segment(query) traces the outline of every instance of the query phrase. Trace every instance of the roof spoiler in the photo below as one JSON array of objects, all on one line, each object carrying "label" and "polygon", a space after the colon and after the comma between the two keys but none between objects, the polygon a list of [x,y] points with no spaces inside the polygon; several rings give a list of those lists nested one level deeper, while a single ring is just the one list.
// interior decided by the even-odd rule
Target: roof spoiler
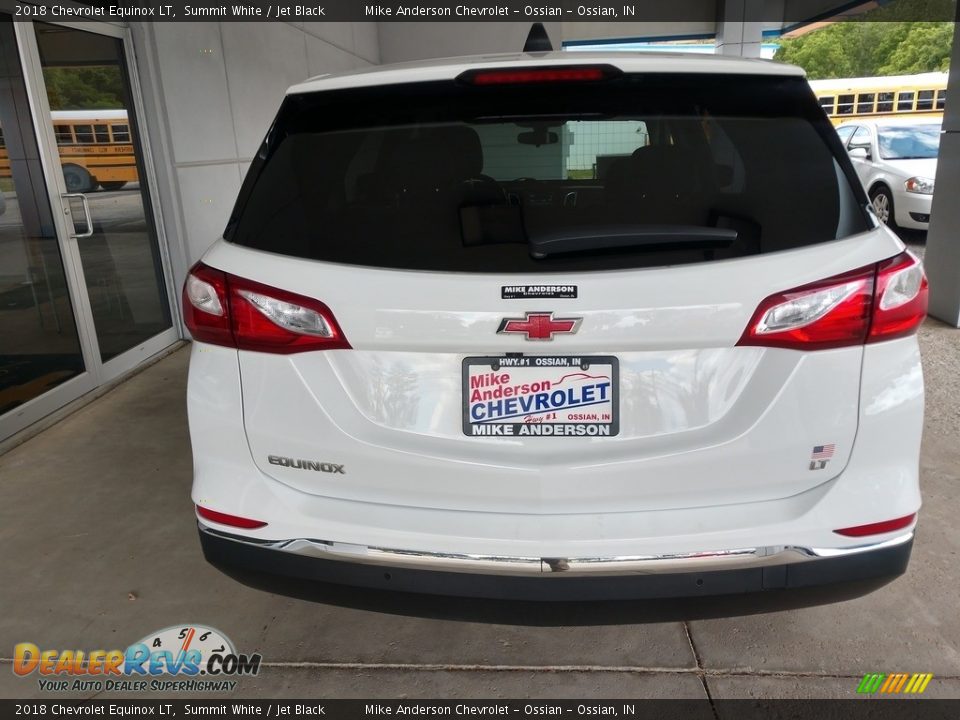
[{"label": "roof spoiler", "polygon": [[523,51],[525,53],[548,52],[553,50],[552,44],[543,24],[538,22],[532,24],[531,28],[526,39]]}]

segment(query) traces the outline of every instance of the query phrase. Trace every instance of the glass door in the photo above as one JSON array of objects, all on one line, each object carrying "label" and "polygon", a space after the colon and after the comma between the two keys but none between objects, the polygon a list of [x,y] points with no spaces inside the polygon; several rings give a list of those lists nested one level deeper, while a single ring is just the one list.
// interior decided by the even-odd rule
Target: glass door
[{"label": "glass door", "polygon": [[70,287],[77,282],[60,242],[63,225],[59,204],[53,206],[30,105],[27,81],[21,63],[14,22],[9,14],[0,14],[0,424],[0,439],[94,387],[95,381],[87,366],[91,347],[84,347]]},{"label": "glass door", "polygon": [[58,24],[13,22],[8,13],[0,13],[0,188],[0,440],[86,392],[130,369],[177,340],[149,179],[150,164],[138,121],[139,96],[125,29],[105,24]]},{"label": "glass door", "polygon": [[34,23],[45,102],[38,103],[44,122],[51,128],[61,167],[61,192],[71,216],[72,234],[79,255],[100,362],[107,363],[173,328],[172,319],[153,213],[123,38],[66,26]]}]

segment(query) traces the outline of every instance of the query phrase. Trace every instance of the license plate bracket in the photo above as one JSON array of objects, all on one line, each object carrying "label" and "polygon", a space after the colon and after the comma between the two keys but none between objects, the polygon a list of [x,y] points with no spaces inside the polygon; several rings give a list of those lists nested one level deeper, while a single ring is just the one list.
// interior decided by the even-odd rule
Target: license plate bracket
[{"label": "license plate bracket", "polygon": [[464,358],[462,366],[462,418],[464,434],[471,437],[558,437],[611,437],[619,434],[619,365],[616,356],[536,355],[500,355]]}]

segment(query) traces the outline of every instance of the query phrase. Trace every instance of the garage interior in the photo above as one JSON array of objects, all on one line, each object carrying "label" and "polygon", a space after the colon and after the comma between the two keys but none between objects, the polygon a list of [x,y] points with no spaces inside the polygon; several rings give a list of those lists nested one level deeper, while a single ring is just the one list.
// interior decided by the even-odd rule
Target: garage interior
[{"label": "garage interior", "polygon": [[[930,230],[925,238],[908,237],[911,248],[924,255],[931,286],[929,317],[919,333],[928,399],[920,470],[924,504],[909,572],[878,592],[831,605],[815,594],[789,598],[778,595],[662,603],[536,604],[457,600],[288,583],[275,593],[254,576],[232,577],[206,564],[199,548],[190,494],[191,462],[184,398],[189,345],[180,339],[138,364],[135,371],[107,378],[89,391],[6,438],[0,432],[0,537],[4,546],[4,582],[0,584],[0,665],[11,666],[13,645],[26,640],[50,648],[124,647],[150,631],[188,621],[220,628],[244,651],[263,654],[261,675],[243,680],[231,697],[444,697],[453,698],[572,697],[753,698],[850,697],[866,672],[931,672],[935,678],[924,695],[960,698],[960,635],[955,596],[960,548],[952,509],[960,500],[960,258],[960,105],[947,102]],[[185,273],[220,232],[247,169],[286,87],[308,76],[428,57],[518,50],[530,23],[133,23],[129,25],[152,173],[166,285],[174,309]],[[717,1],[715,22],[545,23],[556,47],[563,41],[714,33],[719,53],[758,58],[764,30],[777,25],[763,0]],[[44,697],[35,684],[0,671],[0,696]],[[837,3],[810,1],[801,11],[783,1],[783,17],[822,17]],[[960,71],[951,73],[948,96],[960,99]],[[960,67],[960,23],[953,44],[953,69]]]}]

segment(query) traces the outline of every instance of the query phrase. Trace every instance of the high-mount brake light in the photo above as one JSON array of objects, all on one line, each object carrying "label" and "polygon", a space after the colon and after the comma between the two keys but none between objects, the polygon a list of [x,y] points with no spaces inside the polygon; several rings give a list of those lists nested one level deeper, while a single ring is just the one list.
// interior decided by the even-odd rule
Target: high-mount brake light
[{"label": "high-mount brake light", "polygon": [[183,306],[185,322],[195,340],[246,350],[284,354],[317,350],[346,349],[350,347],[330,309],[318,300],[262,284],[208,267],[198,262],[189,272],[184,285]]},{"label": "high-mount brake light", "polygon": [[602,65],[598,66],[561,66],[545,68],[503,68],[484,70],[471,70],[463,73],[457,78],[461,83],[477,86],[493,86],[535,84],[562,83],[595,82],[615,77],[621,74],[619,70],[613,66]]},{"label": "high-mount brake light", "polygon": [[927,282],[919,260],[908,251],[885,261],[769,296],[761,302],[737,345],[816,350],[851,346],[906,336],[914,332],[925,317],[927,304]]}]

